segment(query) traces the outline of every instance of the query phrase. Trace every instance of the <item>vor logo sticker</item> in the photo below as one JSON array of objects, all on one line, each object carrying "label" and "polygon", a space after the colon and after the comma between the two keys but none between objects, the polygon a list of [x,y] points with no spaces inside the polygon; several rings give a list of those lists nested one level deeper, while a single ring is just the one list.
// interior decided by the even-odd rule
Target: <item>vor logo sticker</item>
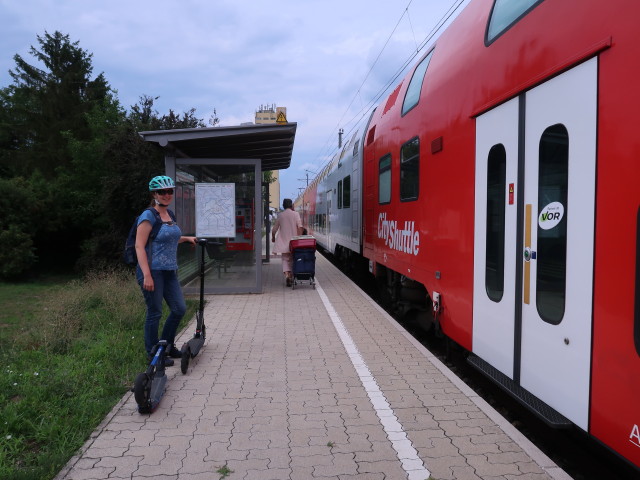
[{"label": "vor logo sticker", "polygon": [[564,216],[564,209],[563,205],[559,202],[552,202],[545,206],[542,210],[539,216],[539,227],[544,230],[549,230],[553,228],[558,225]]}]

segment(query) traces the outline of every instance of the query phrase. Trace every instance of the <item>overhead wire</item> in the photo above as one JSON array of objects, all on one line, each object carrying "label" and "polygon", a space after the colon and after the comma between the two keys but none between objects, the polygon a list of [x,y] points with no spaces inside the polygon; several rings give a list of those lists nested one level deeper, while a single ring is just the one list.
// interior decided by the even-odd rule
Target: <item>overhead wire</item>
[{"label": "overhead wire", "polygon": [[344,128],[345,138],[349,138],[361,119],[371,112],[388,90],[409,67],[420,53],[433,39],[443,26],[447,23],[462,4],[469,0],[454,0],[450,7],[427,35],[423,41],[418,45],[410,18],[409,8],[413,0],[409,0],[407,5],[368,71],[336,125],[331,134],[322,148],[320,153],[316,158],[329,157],[317,171],[322,172],[333,159],[335,149],[330,145],[335,137],[334,132],[341,127],[341,123],[358,96],[362,105],[362,90],[366,82],[404,17],[406,14],[416,45],[416,50],[407,58],[390,78],[366,104],[344,124],[352,126]]}]

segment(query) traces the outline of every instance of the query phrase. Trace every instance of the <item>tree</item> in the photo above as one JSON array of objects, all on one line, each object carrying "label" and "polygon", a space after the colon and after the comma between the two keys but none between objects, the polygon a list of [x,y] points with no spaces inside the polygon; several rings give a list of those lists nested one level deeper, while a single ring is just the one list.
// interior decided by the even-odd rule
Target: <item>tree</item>
[{"label": "tree", "polygon": [[43,37],[37,36],[40,49],[31,46],[30,53],[38,63],[33,66],[19,55],[13,56],[17,67],[9,72],[14,84],[8,90],[9,96],[5,96],[10,113],[12,135],[20,153],[14,158],[13,167],[21,174],[26,175],[37,169],[47,176],[54,176],[60,167],[67,167],[70,161],[67,138],[64,132],[73,132],[76,138],[89,138],[91,132],[85,116],[97,105],[101,105],[111,91],[102,73],[92,80],[92,55],[79,47],[78,42],[72,43],[68,36],[57,31],[52,35],[46,32]]}]

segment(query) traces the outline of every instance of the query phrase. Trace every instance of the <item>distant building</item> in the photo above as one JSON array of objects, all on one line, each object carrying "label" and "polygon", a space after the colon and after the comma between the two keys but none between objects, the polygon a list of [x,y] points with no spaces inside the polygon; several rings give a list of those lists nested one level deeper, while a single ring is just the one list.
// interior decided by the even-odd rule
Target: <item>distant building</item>
[{"label": "distant building", "polygon": [[[274,103],[273,105],[261,105],[255,114],[255,124],[266,124],[286,122],[286,107],[276,107]],[[269,196],[270,198],[269,207],[273,209],[281,209],[280,191],[279,172],[276,170],[271,172],[275,181],[269,185]]]}]

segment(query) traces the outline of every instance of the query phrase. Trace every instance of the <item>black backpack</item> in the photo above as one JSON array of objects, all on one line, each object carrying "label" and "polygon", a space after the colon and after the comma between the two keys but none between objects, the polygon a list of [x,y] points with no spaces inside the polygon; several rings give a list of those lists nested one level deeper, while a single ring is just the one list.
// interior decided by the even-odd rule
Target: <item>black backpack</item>
[{"label": "black backpack", "polygon": [[[137,216],[134,222],[127,237],[123,254],[123,260],[125,264],[132,265],[137,265],[137,257],[135,247],[136,236],[139,216],[138,218]],[[152,227],[147,244],[148,245],[157,235],[163,223],[157,210],[152,207],[150,207],[145,210],[151,210],[155,217],[155,221]],[[176,222],[175,214],[170,209],[168,212],[173,221]]]}]

